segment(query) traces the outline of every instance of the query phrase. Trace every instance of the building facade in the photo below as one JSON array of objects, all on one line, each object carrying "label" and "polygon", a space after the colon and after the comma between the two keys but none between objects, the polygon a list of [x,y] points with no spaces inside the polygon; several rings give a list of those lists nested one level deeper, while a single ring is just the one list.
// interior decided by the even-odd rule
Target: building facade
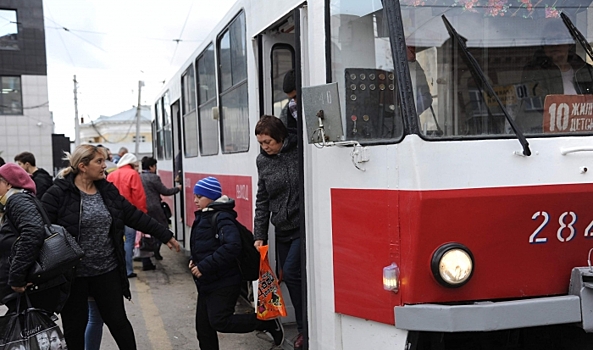
[{"label": "building facade", "polygon": [[[126,147],[130,153],[135,153],[137,118],[136,120],[137,108],[133,108],[112,116],[100,116],[97,120],[82,124],[79,126],[81,143],[95,144],[93,145],[101,144],[111,150],[115,155],[121,147]],[[149,106],[141,106],[140,112],[139,152],[135,155],[140,159],[144,156],[152,156],[152,141],[151,112]]]},{"label": "building facade", "polygon": [[42,0],[0,0],[0,131],[3,137],[0,137],[0,156],[8,162],[13,161],[15,155],[23,151],[29,151],[35,155],[38,167],[44,168],[50,172],[53,166],[52,155],[52,134],[54,126],[49,108],[46,53],[43,8]]}]

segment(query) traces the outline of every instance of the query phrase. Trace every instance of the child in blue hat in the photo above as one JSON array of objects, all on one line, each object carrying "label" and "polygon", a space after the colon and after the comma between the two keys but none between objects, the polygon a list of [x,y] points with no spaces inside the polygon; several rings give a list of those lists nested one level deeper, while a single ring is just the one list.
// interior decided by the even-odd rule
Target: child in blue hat
[{"label": "child in blue hat", "polygon": [[[228,333],[247,333],[257,330],[268,331],[272,336],[276,345],[282,344],[284,335],[282,326],[279,319],[263,321],[257,319],[255,312],[247,314],[234,314],[235,305],[240,293],[242,280],[237,260],[241,252],[242,247],[238,229],[235,224],[237,214],[234,209],[235,204],[234,200],[222,194],[222,189],[219,181],[214,177],[207,177],[197,182],[194,187],[194,199],[197,209],[192,227],[190,240],[191,258],[189,266],[198,290],[198,298],[196,310],[196,331],[200,349],[207,350],[219,349],[217,332]],[[213,216],[217,211],[216,223],[212,223]]]}]

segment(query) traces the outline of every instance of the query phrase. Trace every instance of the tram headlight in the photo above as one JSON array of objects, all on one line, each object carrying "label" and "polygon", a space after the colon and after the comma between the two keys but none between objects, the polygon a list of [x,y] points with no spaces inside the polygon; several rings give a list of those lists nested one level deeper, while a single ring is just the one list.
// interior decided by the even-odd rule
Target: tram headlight
[{"label": "tram headlight", "polygon": [[433,275],[438,282],[445,287],[454,288],[461,287],[470,280],[473,273],[474,263],[472,254],[468,248],[458,243],[448,243],[438,248],[433,255],[431,263],[431,267]]}]

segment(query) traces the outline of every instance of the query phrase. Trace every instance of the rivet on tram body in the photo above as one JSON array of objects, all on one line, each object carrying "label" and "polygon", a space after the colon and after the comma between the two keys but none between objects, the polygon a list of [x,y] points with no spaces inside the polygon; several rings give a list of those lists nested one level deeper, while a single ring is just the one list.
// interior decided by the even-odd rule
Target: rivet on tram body
[{"label": "rivet on tram body", "polygon": [[583,166],[584,167],[580,167],[580,173],[583,174],[587,173],[588,169],[587,167]]}]

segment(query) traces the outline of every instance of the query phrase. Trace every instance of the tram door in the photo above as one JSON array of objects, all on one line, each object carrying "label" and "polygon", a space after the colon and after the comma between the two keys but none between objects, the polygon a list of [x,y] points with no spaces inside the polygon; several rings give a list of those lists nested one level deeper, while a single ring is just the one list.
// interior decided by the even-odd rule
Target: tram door
[{"label": "tram door", "polygon": [[[181,116],[179,100],[171,106],[171,112],[173,127],[172,134],[174,135],[172,148],[173,152],[173,186],[183,185],[183,180],[182,157],[182,148],[181,141],[183,138],[181,127]],[[184,232],[185,228],[184,217],[185,210],[184,206],[185,202],[184,196],[186,192],[182,190],[176,195],[172,196],[174,203],[173,217],[171,219],[172,229],[175,234],[175,237],[178,241],[183,242],[185,237]]]},{"label": "tram door", "polygon": [[[288,16],[277,22],[261,34],[258,39],[260,44],[259,50],[260,54],[259,60],[260,74],[260,115],[273,115],[277,117],[281,117],[282,109],[288,104],[289,100],[283,89],[284,75],[295,67],[295,47],[294,22],[292,16]],[[288,323],[295,322],[294,313],[294,308],[288,297],[288,291],[284,283],[282,285],[282,291],[287,307],[288,317],[283,318],[283,322]],[[273,228],[271,226],[269,236],[269,247],[270,251],[269,256],[271,265],[275,267],[276,261],[275,242],[273,233]]]}]

